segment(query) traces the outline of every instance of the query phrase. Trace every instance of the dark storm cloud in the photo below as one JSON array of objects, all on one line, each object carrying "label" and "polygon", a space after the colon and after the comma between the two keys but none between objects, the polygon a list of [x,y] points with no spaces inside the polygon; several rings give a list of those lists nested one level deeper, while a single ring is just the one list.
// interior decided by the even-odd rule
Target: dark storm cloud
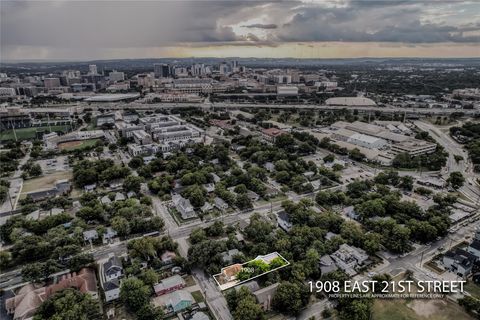
[{"label": "dark storm cloud", "polygon": [[246,28],[250,28],[267,29],[276,29],[278,26],[275,24],[252,24],[250,25],[243,25],[242,27]]},{"label": "dark storm cloud", "polygon": [[[337,41],[368,42],[372,41],[381,42],[431,43],[442,42],[480,42],[480,35],[463,35],[468,31],[480,31],[479,26],[455,26],[442,23],[421,23],[422,14],[432,2],[424,2],[416,3],[408,0],[402,3],[396,3],[385,1],[375,1],[366,3],[359,1],[353,1],[349,7],[311,7],[307,6],[294,9],[294,16],[285,23],[276,35],[278,41],[297,41],[301,39],[305,41]],[[476,7],[480,10],[480,4]]]},{"label": "dark storm cloud", "polygon": [[430,1],[361,1],[357,0],[295,1],[87,1],[15,1],[1,0],[0,39],[2,56],[12,57],[20,50],[40,50],[68,52],[100,52],[105,49],[120,50],[131,48],[154,48],[181,45],[197,45],[205,42],[211,45],[272,45],[284,42],[337,41],[363,42],[436,43],[444,42],[461,43],[480,43],[480,2]]}]

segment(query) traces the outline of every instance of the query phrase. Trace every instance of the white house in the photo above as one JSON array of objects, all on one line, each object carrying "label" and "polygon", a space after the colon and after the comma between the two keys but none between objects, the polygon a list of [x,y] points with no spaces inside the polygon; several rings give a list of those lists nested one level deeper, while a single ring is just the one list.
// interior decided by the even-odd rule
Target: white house
[{"label": "white house", "polygon": [[172,200],[175,207],[178,212],[179,212],[183,219],[187,219],[196,217],[196,214],[193,207],[188,199],[183,198],[181,195],[176,194],[172,196]]},{"label": "white house", "polygon": [[214,200],[214,206],[219,209],[219,210],[224,211],[228,209],[228,204],[222,199],[218,197],[217,196]]}]

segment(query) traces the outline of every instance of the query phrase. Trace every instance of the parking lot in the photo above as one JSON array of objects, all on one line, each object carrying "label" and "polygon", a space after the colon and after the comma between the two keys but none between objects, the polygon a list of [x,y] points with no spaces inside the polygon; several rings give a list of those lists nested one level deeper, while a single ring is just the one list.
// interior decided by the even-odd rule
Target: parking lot
[{"label": "parking lot", "polygon": [[38,160],[37,162],[40,166],[44,174],[53,172],[66,171],[70,170],[70,167],[68,163],[68,157],[66,156],[59,156],[57,157],[48,159]]}]

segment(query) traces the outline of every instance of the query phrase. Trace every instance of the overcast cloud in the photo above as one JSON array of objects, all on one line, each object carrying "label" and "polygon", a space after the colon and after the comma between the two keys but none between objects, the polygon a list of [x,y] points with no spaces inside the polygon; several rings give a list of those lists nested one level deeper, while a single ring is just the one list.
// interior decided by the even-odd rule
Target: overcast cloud
[{"label": "overcast cloud", "polygon": [[350,1],[346,0],[314,1],[183,1],[123,1],[119,2],[103,1],[1,1],[1,49],[2,59],[47,58],[99,58],[118,57],[118,52],[129,56],[133,52],[155,52],[153,48],[182,47],[189,48],[203,46],[275,46],[291,43],[351,42],[356,43],[374,42],[401,43],[408,45],[417,45],[442,43],[470,45],[477,48],[480,41],[480,3],[476,1],[465,2],[443,1]]}]

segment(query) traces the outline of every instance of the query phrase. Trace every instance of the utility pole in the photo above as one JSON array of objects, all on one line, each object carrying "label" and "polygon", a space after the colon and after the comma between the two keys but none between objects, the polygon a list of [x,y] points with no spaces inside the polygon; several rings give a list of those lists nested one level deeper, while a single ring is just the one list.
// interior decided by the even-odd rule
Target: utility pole
[{"label": "utility pole", "polygon": [[10,121],[14,135],[15,140],[16,142],[18,141],[15,129],[15,126],[13,122],[12,121],[11,119]]},{"label": "utility pole", "polygon": [[8,195],[9,200],[11,207],[11,211],[15,210],[14,209],[13,203],[11,197],[10,192],[10,188],[7,193]]},{"label": "utility pole", "polygon": [[50,121],[49,114],[47,111],[47,116],[48,126],[51,134],[52,131]]}]

